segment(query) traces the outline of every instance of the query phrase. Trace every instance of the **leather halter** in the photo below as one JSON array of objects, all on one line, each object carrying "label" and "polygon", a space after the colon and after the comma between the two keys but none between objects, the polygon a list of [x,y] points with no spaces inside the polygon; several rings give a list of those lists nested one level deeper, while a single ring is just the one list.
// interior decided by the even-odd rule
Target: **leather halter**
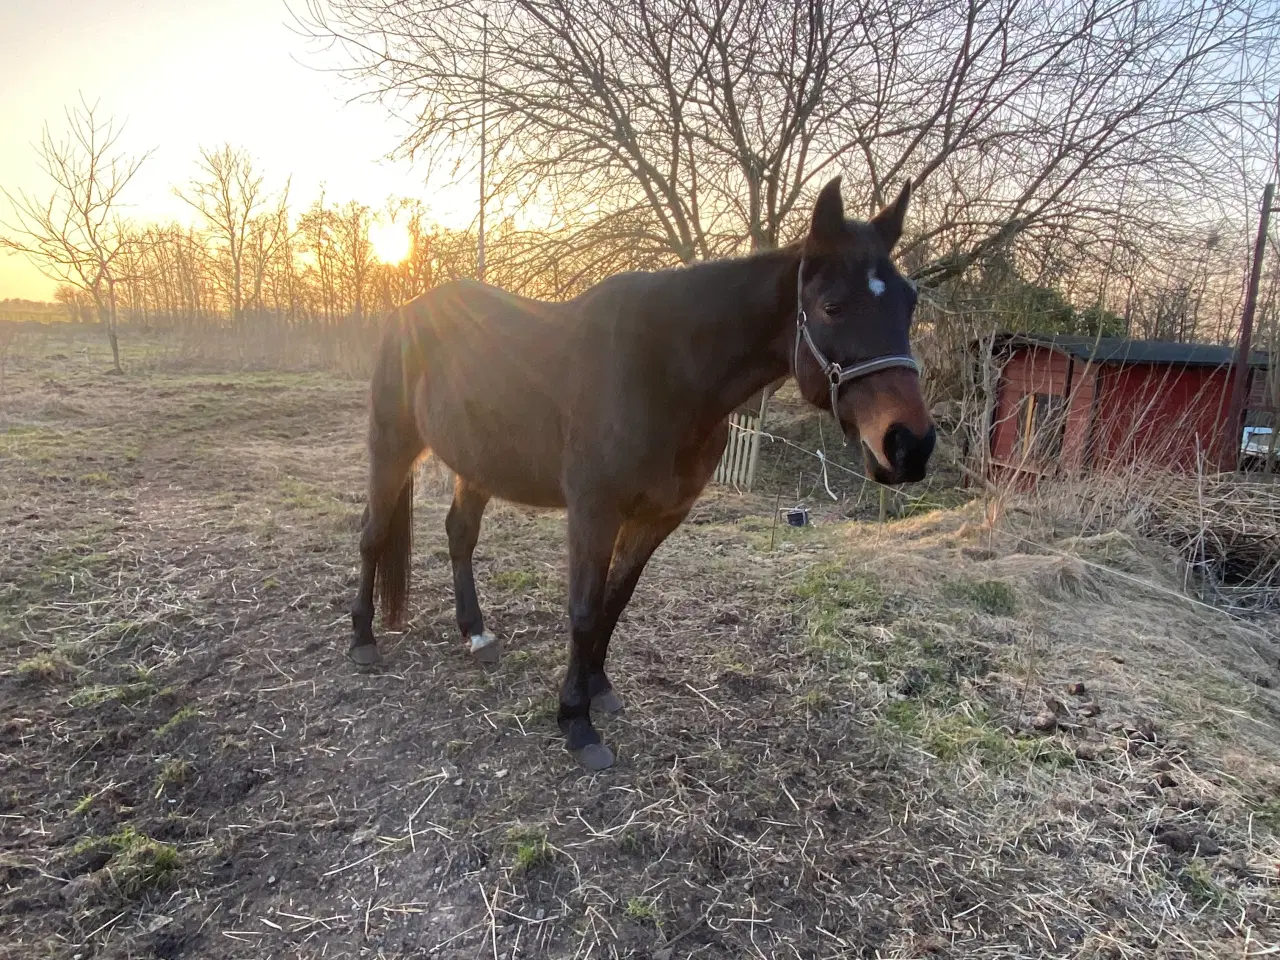
[{"label": "leather halter", "polygon": [[807,315],[803,307],[802,294],[803,260],[801,260],[797,273],[797,326],[793,362],[793,374],[798,373],[798,362],[800,345],[803,340],[809,351],[829,381],[832,413],[839,420],[837,405],[839,388],[846,383],[890,368],[908,368],[919,374],[922,370],[914,357],[903,355],[887,355],[853,364],[847,367],[827,358],[815,343],[809,330]]}]

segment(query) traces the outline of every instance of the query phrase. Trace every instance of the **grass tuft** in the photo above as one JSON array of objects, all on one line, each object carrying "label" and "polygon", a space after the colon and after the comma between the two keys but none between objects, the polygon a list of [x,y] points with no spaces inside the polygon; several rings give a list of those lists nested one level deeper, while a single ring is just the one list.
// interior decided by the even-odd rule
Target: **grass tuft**
[{"label": "grass tuft", "polygon": [[988,579],[975,581],[950,581],[943,586],[943,594],[949,598],[969,603],[981,612],[994,616],[1012,617],[1018,610],[1018,597],[1013,587],[1005,581]]},{"label": "grass tuft", "polygon": [[136,897],[148,891],[167,886],[181,866],[181,856],[173,845],[157,841],[139,832],[129,823],[106,838],[83,838],[73,848],[73,856],[103,850],[110,855],[106,869],[119,890],[126,896]]},{"label": "grass tuft", "polygon": [[162,738],[167,737],[184,724],[200,715],[199,710],[190,704],[179,709],[164,723],[154,730],[155,736]]},{"label": "grass tuft", "polygon": [[548,843],[545,828],[534,826],[516,826],[507,830],[504,839],[504,844],[511,852],[511,865],[514,872],[519,873],[527,872],[543,864],[548,863],[553,859],[553,851]]},{"label": "grass tuft", "polygon": [[82,671],[60,651],[54,650],[42,652],[18,664],[16,669],[19,676],[28,682],[49,684],[67,681],[73,679]]},{"label": "grass tuft", "polygon": [[624,915],[630,920],[637,923],[658,926],[660,921],[656,901],[652,899],[632,895],[626,902],[624,909]]}]

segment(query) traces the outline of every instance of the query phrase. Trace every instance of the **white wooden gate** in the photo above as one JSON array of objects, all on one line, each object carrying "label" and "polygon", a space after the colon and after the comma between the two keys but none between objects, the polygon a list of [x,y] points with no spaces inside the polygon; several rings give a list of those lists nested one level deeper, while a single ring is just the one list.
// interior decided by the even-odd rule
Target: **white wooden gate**
[{"label": "white wooden gate", "polygon": [[730,431],[725,450],[713,476],[714,482],[749,492],[753,483],[758,460],[762,430],[768,402],[768,392],[763,390],[758,413],[753,414],[740,410],[730,416]]}]

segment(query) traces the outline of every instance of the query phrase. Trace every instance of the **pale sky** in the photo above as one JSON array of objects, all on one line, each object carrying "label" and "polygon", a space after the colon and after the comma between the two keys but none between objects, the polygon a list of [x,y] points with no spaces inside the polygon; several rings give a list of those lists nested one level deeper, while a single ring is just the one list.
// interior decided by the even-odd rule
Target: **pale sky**
[{"label": "pale sky", "polygon": [[[324,183],[327,200],[356,200],[379,207],[389,195],[419,197],[440,222],[463,227],[474,218],[474,187],[467,183],[422,183],[426,171],[381,158],[398,143],[399,128],[379,104],[346,102],[360,91],[314,68],[326,64],[297,32],[283,0],[0,0],[0,184],[12,192],[49,193],[32,148],[47,120],[56,136],[65,128],[64,108],[77,103],[80,94],[125,125],[119,148],[134,154],[156,147],[126,196],[130,217],[192,220],[192,213],[171,192],[193,176],[199,146],[226,143],[249,150],[271,189],[292,175],[293,209],[310,204]],[[0,253],[0,297],[51,299],[54,287],[23,259]],[[8,204],[0,197],[0,220],[9,219]],[[293,9],[306,10],[302,0],[291,0]]]}]

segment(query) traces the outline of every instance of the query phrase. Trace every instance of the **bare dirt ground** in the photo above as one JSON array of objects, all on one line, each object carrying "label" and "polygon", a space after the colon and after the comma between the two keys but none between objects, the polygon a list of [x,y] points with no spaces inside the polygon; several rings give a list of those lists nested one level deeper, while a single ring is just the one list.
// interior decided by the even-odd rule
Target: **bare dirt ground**
[{"label": "bare dirt ground", "polygon": [[[709,494],[653,561],[614,643],[610,670],[629,708],[601,725],[620,762],[601,776],[581,773],[560,746],[553,716],[565,639],[563,525],[560,516],[495,505],[488,514],[476,561],[482,600],[508,655],[495,670],[470,664],[455,633],[442,527],[447,498],[439,483],[420,486],[411,621],[404,634],[384,635],[385,669],[361,675],[345,661],[363,485],[364,383],[321,374],[193,372],[126,337],[127,376],[109,377],[97,342],[25,335],[9,362],[0,437],[0,958],[518,957],[1091,958],[1268,957],[1280,947],[1280,649],[1266,634],[1170,597],[1177,576],[1161,552],[1119,533],[1032,548],[983,529],[979,503],[893,521],[772,529],[773,498]],[[1153,586],[1115,580],[1107,566]]]}]

